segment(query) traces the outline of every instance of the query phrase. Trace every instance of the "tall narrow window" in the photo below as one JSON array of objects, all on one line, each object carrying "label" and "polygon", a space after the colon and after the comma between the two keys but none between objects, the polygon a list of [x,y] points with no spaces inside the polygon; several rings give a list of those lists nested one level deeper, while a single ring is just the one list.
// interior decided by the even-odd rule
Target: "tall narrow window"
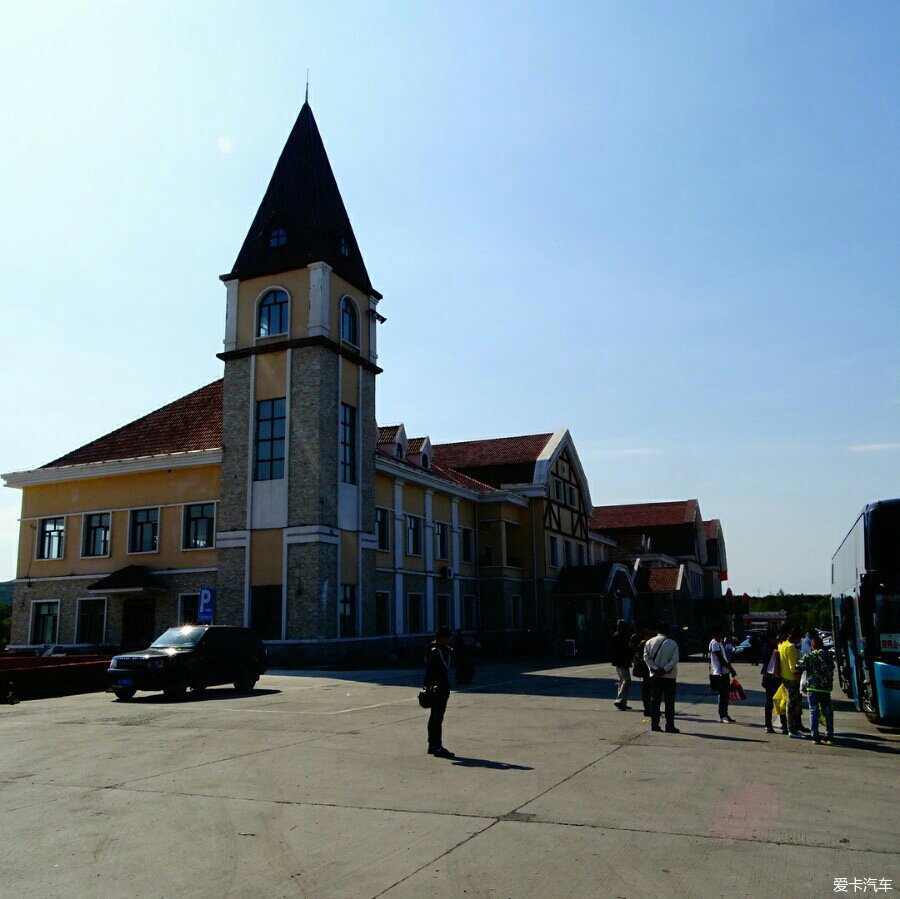
[{"label": "tall narrow window", "polygon": [[564,544],[564,558],[565,566],[568,567],[572,565],[572,545],[571,541],[565,539]]},{"label": "tall narrow window", "polygon": [[448,627],[451,625],[450,618],[450,599],[449,595],[436,595],[436,614],[437,624],[439,627],[443,626]]},{"label": "tall narrow window", "polygon": [[407,555],[419,556],[422,555],[422,527],[423,523],[421,518],[416,516],[407,515],[407,545],[406,549]]},{"label": "tall narrow window", "polygon": [[31,644],[46,644],[55,643],[57,639],[59,612],[59,601],[50,601],[48,602],[35,602],[32,606],[32,617]]},{"label": "tall narrow window", "polygon": [[572,507],[577,507],[577,503],[576,492],[574,485],[568,484],[567,487],[567,496],[568,504]]},{"label": "tall narrow window", "polygon": [[340,466],[341,482],[349,484],[356,484],[357,480],[356,467],[356,408],[345,403],[341,403],[340,441]]},{"label": "tall narrow window", "polygon": [[141,553],[156,552],[158,548],[159,524],[159,508],[154,508],[132,510],[130,514],[129,543],[128,553]]},{"label": "tall narrow window", "polygon": [[435,558],[441,560],[449,560],[450,556],[449,527],[447,523],[443,522],[435,522],[434,527],[434,550]]},{"label": "tall narrow window", "polygon": [[344,297],[341,302],[341,336],[343,340],[355,346],[359,346],[359,318],[356,306],[353,300],[349,297]]},{"label": "tall narrow window", "polygon": [[188,505],[184,507],[183,536],[183,549],[187,550],[196,549],[204,549],[213,547],[215,542],[215,503],[202,503],[200,504]]},{"label": "tall narrow window", "polygon": [[554,478],[554,494],[556,501],[565,502],[565,485],[563,481],[558,478]]},{"label": "tall narrow window", "polygon": [[375,595],[375,635],[382,636],[390,634],[391,630],[390,607],[390,593],[386,591],[378,591]]},{"label": "tall narrow window", "polygon": [[289,300],[286,291],[279,289],[275,289],[268,292],[261,300],[258,308],[257,337],[267,337],[287,333],[288,327],[288,320]]},{"label": "tall narrow window", "polygon": [[390,551],[390,513],[388,509],[376,507],[376,528],[377,544],[378,550],[386,552]]},{"label": "tall narrow window", "polygon": [[463,527],[461,533],[461,550],[462,562],[471,563],[475,562],[474,538],[474,532],[472,529]]},{"label": "tall narrow window", "polygon": [[407,633],[411,634],[415,634],[423,632],[422,604],[422,593],[410,593],[407,597]]},{"label": "tall narrow window", "polygon": [[39,525],[37,555],[37,559],[64,559],[65,547],[65,516],[41,519]]},{"label": "tall narrow window", "polygon": [[341,637],[356,637],[356,585],[342,585],[341,590],[340,609],[339,628]]},{"label": "tall narrow window", "polygon": [[92,513],[84,516],[83,525],[82,556],[87,557],[105,557],[109,555],[110,541],[110,513]]},{"label": "tall narrow window", "polygon": [[554,536],[549,536],[549,564],[551,568],[559,568],[559,556],[558,539]]},{"label": "tall narrow window", "polygon": [[286,404],[284,398],[257,401],[255,429],[255,468],[254,479],[259,481],[280,479],[284,477]]},{"label": "tall narrow window", "polygon": [[477,599],[475,595],[465,595],[463,598],[463,625],[466,630],[475,630],[478,626],[478,610]]},{"label": "tall narrow window", "polygon": [[76,644],[100,644],[104,642],[105,634],[106,600],[98,598],[82,599],[78,601],[78,615],[76,633]]},{"label": "tall narrow window", "polygon": [[583,567],[586,563],[586,550],[584,544],[578,544],[577,547],[578,565]]}]

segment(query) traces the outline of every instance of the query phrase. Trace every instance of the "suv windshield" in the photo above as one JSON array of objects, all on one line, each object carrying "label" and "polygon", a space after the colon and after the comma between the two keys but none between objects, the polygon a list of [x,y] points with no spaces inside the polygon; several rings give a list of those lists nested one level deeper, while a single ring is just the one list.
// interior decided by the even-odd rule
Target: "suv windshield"
[{"label": "suv windshield", "polygon": [[152,643],[150,648],[191,647],[195,645],[205,633],[206,629],[202,627],[192,626],[186,626],[167,629],[157,640]]}]

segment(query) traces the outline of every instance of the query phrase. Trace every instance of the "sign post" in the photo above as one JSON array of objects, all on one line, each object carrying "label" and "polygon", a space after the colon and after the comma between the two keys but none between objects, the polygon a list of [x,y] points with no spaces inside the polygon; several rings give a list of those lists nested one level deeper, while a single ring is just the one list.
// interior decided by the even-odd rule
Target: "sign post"
[{"label": "sign post", "polygon": [[197,619],[198,623],[212,624],[214,616],[216,591],[214,589],[206,587],[201,587],[199,593],[199,597]]}]

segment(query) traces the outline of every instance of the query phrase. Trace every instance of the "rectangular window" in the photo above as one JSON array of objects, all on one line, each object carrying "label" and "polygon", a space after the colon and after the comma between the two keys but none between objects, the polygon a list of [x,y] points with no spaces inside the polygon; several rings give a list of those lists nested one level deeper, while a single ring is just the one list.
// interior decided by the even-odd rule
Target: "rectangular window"
[{"label": "rectangular window", "polygon": [[341,403],[340,440],[340,466],[341,482],[349,484],[356,484],[357,480],[356,469],[356,408],[345,403]]},{"label": "rectangular window", "polygon": [[559,556],[558,541],[555,536],[549,536],[549,564],[551,568],[559,568]]},{"label": "rectangular window", "polygon": [[252,586],[251,593],[250,626],[261,640],[278,640],[282,638],[282,586],[278,585]]},{"label": "rectangular window", "polygon": [[128,553],[139,553],[156,552],[158,548],[159,522],[159,509],[155,508],[131,510],[130,519]]},{"label": "rectangular window", "polygon": [[84,515],[83,520],[82,557],[105,557],[109,555],[110,547],[110,513],[96,513]]},{"label": "rectangular window", "polygon": [[443,626],[450,627],[450,599],[449,595],[436,595],[436,610],[437,626]]},{"label": "rectangular window", "polygon": [[515,595],[511,597],[512,607],[512,626],[519,629],[522,625],[523,612],[522,599],[521,595]]},{"label": "rectangular window", "polygon": [[65,545],[65,516],[46,518],[39,521],[37,559],[64,559]]},{"label": "rectangular window", "polygon": [[282,479],[284,475],[285,448],[286,406],[285,398],[258,401],[256,405],[254,448],[254,480],[261,481]]},{"label": "rectangular window", "polygon": [[376,635],[381,636],[387,635],[391,633],[391,622],[390,593],[383,591],[378,591],[375,595],[375,629]]},{"label": "rectangular window", "polygon": [[180,598],[179,625],[188,625],[197,623],[199,604],[199,593],[192,594],[182,594]]},{"label": "rectangular window", "polygon": [[212,548],[215,543],[215,503],[202,503],[200,504],[188,505],[184,507],[183,530],[183,550]]},{"label": "rectangular window", "polygon": [[407,515],[407,527],[406,531],[407,537],[407,544],[406,551],[407,555],[418,556],[422,556],[422,533],[423,523],[421,518],[416,516]]},{"label": "rectangular window", "polygon": [[564,540],[564,562],[566,567],[572,566],[572,543],[568,540]]},{"label": "rectangular window", "polygon": [[483,545],[480,561],[480,564],[486,566],[493,566],[493,549],[492,545]]},{"label": "rectangular window", "polygon": [[78,600],[78,615],[76,629],[76,644],[103,644],[105,636],[106,600],[98,598]]},{"label": "rectangular window", "polygon": [[449,560],[450,556],[449,525],[444,522],[435,522],[434,527],[434,550],[435,558],[441,560]]},{"label": "rectangular window", "polygon": [[356,636],[356,585],[342,585],[339,612],[339,636],[344,638]]},{"label": "rectangular window", "polygon": [[51,644],[57,642],[57,635],[59,612],[59,601],[49,601],[47,602],[33,602],[32,607],[32,615],[31,644]]},{"label": "rectangular window", "polygon": [[568,484],[567,489],[568,504],[573,508],[577,506],[576,499],[576,491],[574,485]]},{"label": "rectangular window", "polygon": [[578,566],[584,566],[586,563],[586,553],[585,546],[579,543],[577,546]]},{"label": "rectangular window", "polygon": [[560,502],[565,502],[565,484],[560,478],[554,478],[554,495],[556,500]]},{"label": "rectangular window", "polygon": [[407,597],[407,633],[412,634],[423,633],[422,598],[422,594],[418,593],[410,593]]},{"label": "rectangular window", "polygon": [[461,534],[461,556],[463,562],[473,563],[475,559],[474,532],[472,529],[463,527]]},{"label": "rectangular window", "polygon": [[390,510],[383,508],[376,508],[376,526],[377,546],[379,550],[387,552],[390,550]]},{"label": "rectangular window", "polygon": [[463,625],[466,630],[475,630],[478,626],[478,615],[477,598],[473,595],[465,595],[463,598]]}]

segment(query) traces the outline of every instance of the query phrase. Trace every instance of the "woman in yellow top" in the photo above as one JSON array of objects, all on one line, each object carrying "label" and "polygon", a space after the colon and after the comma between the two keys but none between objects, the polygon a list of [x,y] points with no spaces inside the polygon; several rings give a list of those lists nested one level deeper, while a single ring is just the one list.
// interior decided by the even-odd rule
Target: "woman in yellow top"
[{"label": "woman in yellow top", "polygon": [[789,734],[792,738],[805,739],[808,729],[803,726],[801,717],[802,705],[802,698],[800,692],[800,673],[797,669],[798,659],[798,652],[796,644],[803,635],[802,629],[794,627],[782,634],[783,638],[778,647],[780,667],[780,675],[788,696],[787,714]]}]

